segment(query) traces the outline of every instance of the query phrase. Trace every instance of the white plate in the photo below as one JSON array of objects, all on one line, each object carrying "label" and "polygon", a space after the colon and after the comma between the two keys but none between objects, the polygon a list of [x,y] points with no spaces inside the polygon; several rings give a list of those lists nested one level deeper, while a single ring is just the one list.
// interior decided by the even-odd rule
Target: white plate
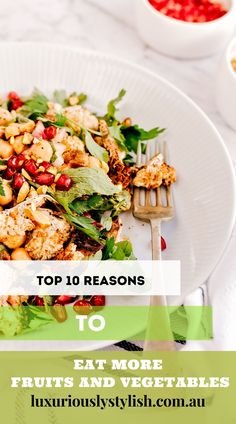
[{"label": "white plate", "polygon": [[[235,208],[235,187],[234,174],[230,159],[219,134],[206,116],[193,102],[177,89],[159,76],[140,67],[100,53],[51,45],[35,44],[1,43],[0,48],[0,92],[4,94],[11,89],[22,94],[29,94],[35,86],[49,95],[56,89],[66,89],[68,93],[76,90],[88,93],[90,104],[97,110],[104,110],[107,103],[111,98],[115,97],[121,88],[127,89],[127,95],[121,106],[120,114],[124,117],[131,116],[133,120],[148,129],[156,125],[167,128],[165,135],[169,147],[171,163],[177,169],[178,181],[174,188],[174,194],[176,217],[173,221],[163,225],[162,231],[168,246],[163,258],[182,260],[182,297],[168,299],[171,305],[179,305],[185,295],[193,290],[205,281],[217,263],[226,245],[233,227]],[[141,259],[151,258],[149,226],[136,222],[129,214],[124,224],[124,234],[128,235],[133,243],[136,255]],[[102,347],[109,342],[75,342],[70,343],[52,342],[51,349],[92,349]],[[32,342],[28,343],[28,348],[32,347],[36,349],[42,347],[42,340],[36,346],[32,346]],[[131,306],[138,299],[130,299]],[[140,330],[134,327],[133,334]]]}]

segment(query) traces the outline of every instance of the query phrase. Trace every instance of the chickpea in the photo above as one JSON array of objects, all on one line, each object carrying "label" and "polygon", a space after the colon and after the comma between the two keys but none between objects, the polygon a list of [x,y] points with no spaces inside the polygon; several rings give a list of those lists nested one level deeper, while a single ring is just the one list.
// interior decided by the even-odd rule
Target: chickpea
[{"label": "chickpea", "polygon": [[25,234],[23,235],[13,235],[15,236],[9,235],[4,239],[2,241],[8,248],[12,249],[16,249],[23,245],[24,244],[26,239],[26,235]]},{"label": "chickpea", "polygon": [[6,159],[10,157],[14,152],[12,145],[8,142],[1,139],[0,140],[0,157],[4,159]]},{"label": "chickpea", "polygon": [[3,180],[3,188],[5,196],[1,195],[0,196],[0,205],[3,206],[4,206],[10,203],[13,199],[13,193],[11,188],[6,180]]},{"label": "chickpea", "polygon": [[14,260],[31,260],[31,258],[28,253],[24,248],[17,248],[12,252],[11,257],[11,259]]}]

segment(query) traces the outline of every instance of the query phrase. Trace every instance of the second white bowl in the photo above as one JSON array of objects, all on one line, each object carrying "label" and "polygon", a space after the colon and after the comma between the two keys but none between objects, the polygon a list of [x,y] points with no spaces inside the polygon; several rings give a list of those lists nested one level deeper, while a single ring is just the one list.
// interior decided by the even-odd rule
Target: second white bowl
[{"label": "second white bowl", "polygon": [[223,48],[232,36],[236,23],[236,0],[223,0],[222,2],[228,11],[224,16],[216,20],[204,23],[191,23],[171,18],[155,10],[148,0],[135,0],[137,29],[142,39],[148,44],[160,52],[167,55],[179,58],[191,59],[208,56]]}]

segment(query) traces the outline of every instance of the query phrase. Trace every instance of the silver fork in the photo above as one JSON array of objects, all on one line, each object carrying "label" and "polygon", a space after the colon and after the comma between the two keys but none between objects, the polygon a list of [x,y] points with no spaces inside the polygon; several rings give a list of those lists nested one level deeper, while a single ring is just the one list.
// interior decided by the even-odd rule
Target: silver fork
[{"label": "silver fork", "polygon": [[[161,222],[171,220],[174,216],[174,210],[170,186],[153,190],[153,197],[150,190],[145,190],[145,203],[143,206],[141,199],[141,189],[137,188],[134,189],[133,202],[133,213],[134,217],[150,223],[151,229],[152,251],[152,260],[161,260]],[[166,297],[164,296],[151,296],[150,301],[150,306],[161,306],[158,315],[160,322],[154,322],[155,318],[155,313],[151,307],[150,309],[146,333],[146,339],[144,345],[144,351],[166,351],[175,350],[175,345],[171,329],[169,316],[167,308],[162,306],[167,306]],[[148,340],[150,333],[154,331],[156,325],[157,329],[161,325],[164,330],[168,340]],[[158,143],[156,147],[156,153],[162,153],[165,161],[167,162],[167,147],[165,142],[163,142],[161,151],[157,152]],[[142,156],[141,141],[138,146],[137,157],[137,166],[142,165]],[[151,158],[151,143],[148,141],[146,150],[145,165]],[[165,201],[161,200],[164,196]]]}]

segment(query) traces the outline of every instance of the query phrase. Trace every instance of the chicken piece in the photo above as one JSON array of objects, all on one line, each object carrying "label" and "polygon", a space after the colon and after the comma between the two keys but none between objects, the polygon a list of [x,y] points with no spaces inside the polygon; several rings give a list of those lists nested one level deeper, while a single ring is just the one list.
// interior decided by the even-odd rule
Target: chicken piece
[{"label": "chicken piece", "polygon": [[95,140],[101,145],[108,151],[109,155],[109,170],[108,174],[114,184],[117,185],[121,184],[125,190],[131,183],[132,178],[131,177],[131,169],[123,163],[123,152],[120,151],[117,144],[112,136],[110,136],[108,126],[104,120],[100,120],[99,125],[99,129],[103,136],[99,140]]},{"label": "chicken piece", "polygon": [[69,136],[61,141],[65,146],[67,151],[68,150],[74,150],[78,151],[85,152],[85,145],[83,141],[81,140],[76,136]]},{"label": "chicken piece", "polygon": [[77,250],[77,247],[75,243],[71,242],[70,242],[66,248],[57,255],[55,259],[57,260],[61,260],[76,261],[83,260],[85,256],[84,255],[83,253]]},{"label": "chicken piece", "polygon": [[8,209],[4,211],[0,212],[0,242],[3,242],[7,240],[9,236],[12,237],[24,236],[27,231],[32,231],[35,227],[35,223],[24,213],[30,209],[34,210],[38,207],[42,206],[48,198],[52,201],[51,197],[44,195],[38,195],[35,191],[34,195],[30,198],[12,208]]},{"label": "chicken piece", "polygon": [[64,243],[68,240],[70,233],[70,226],[65,219],[60,217],[56,217],[51,210],[43,209],[42,207],[41,211],[48,215],[50,220],[50,226],[45,228],[39,227],[35,228],[31,234],[29,239],[25,246],[26,250],[32,259],[39,260],[46,260],[54,258],[63,248]]},{"label": "chicken piece", "polygon": [[1,107],[0,110],[0,126],[8,125],[11,121],[12,123],[13,117],[10,112],[6,109]]},{"label": "chicken piece", "polygon": [[79,105],[75,105],[77,106],[73,106],[64,108],[62,114],[68,118],[76,123],[80,126],[84,128],[94,130],[98,130],[98,120],[96,116],[92,114],[89,110]]},{"label": "chicken piece", "polygon": [[143,187],[147,189],[154,189],[159,187],[163,184],[167,186],[175,182],[176,180],[176,172],[174,168],[170,166],[163,162],[163,158],[162,154],[158,154],[151,159],[147,164],[138,169],[135,176],[133,180],[133,185],[139,187]]},{"label": "chicken piece", "polygon": [[[5,135],[6,139],[8,139],[13,136],[17,136],[21,134],[27,133],[31,133],[34,130],[35,126],[35,122],[31,120],[28,121],[24,123],[13,123],[9,125],[5,128]],[[1,120],[0,122],[1,124]]]},{"label": "chicken piece", "polygon": [[115,242],[118,242],[120,239],[120,237],[122,229],[122,223],[120,218],[117,218],[116,220],[112,222],[112,226],[110,231],[107,233],[107,237],[110,238],[114,237]]},{"label": "chicken piece", "polygon": [[39,160],[50,162],[51,159],[53,154],[53,150],[51,144],[46,140],[38,140],[38,142],[33,144],[30,148],[24,151],[24,154],[31,157],[32,155],[37,161],[37,159],[41,159]]},{"label": "chicken piece", "polygon": [[64,162],[65,164],[69,164],[72,168],[83,167],[88,167],[89,165],[89,159],[90,155],[87,153],[83,152],[79,150],[67,150],[63,155]]},{"label": "chicken piece", "polygon": [[26,303],[29,297],[29,296],[24,295],[26,296],[14,295],[16,296],[8,296],[7,299],[7,303],[11,305],[12,306],[19,306],[23,303]]}]

